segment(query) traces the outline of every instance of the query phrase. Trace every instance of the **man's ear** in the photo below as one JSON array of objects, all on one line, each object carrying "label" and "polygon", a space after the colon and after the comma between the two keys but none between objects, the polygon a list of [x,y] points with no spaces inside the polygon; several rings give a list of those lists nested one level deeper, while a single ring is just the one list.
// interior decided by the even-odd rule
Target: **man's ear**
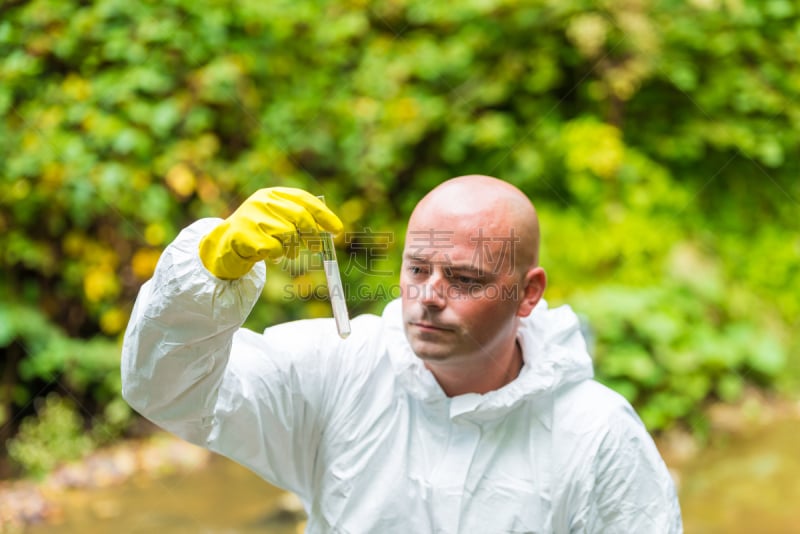
[{"label": "man's ear", "polygon": [[523,291],[517,313],[518,317],[527,317],[532,312],[536,305],[542,297],[546,286],[546,273],[542,267],[537,266],[528,270],[523,279],[522,286]]}]

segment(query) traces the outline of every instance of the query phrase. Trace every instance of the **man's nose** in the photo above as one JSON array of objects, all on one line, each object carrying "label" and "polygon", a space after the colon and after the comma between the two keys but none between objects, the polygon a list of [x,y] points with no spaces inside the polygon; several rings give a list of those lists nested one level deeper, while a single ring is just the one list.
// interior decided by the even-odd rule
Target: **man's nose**
[{"label": "man's nose", "polygon": [[434,271],[422,286],[420,298],[420,303],[427,307],[440,309],[444,307],[446,302],[445,280],[440,272]]}]

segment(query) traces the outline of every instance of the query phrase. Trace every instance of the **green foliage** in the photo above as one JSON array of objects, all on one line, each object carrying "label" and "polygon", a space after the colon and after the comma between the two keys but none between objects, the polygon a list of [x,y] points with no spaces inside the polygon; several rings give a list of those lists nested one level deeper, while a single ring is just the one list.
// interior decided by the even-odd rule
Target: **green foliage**
[{"label": "green foliage", "polygon": [[746,382],[764,385],[772,383],[784,369],[787,355],[776,334],[757,328],[748,315],[737,316],[725,300],[718,300],[700,295],[687,286],[666,281],[662,286],[641,288],[605,286],[596,290],[573,296],[574,305],[586,314],[596,335],[595,362],[598,377],[640,407],[640,415],[650,429],[663,429],[677,420],[688,420],[697,413],[697,407],[710,397],[731,401],[738,400]]},{"label": "green foliage", "polygon": [[44,401],[38,410],[37,417],[29,417],[24,420],[16,437],[8,441],[8,453],[10,458],[23,469],[25,475],[39,478],[45,475],[60,463],[78,459],[91,450],[92,440],[83,430],[81,416],[71,404],[58,396],[51,393]]},{"label": "green foliage", "polygon": [[[586,306],[594,321],[608,314],[618,319],[597,324],[599,375],[628,393],[656,427],[700,409],[704,394],[732,400],[746,382],[781,385],[784,356],[799,377],[798,342],[787,334],[799,327],[800,239],[796,222],[800,192],[796,154],[800,143],[800,16],[792,2],[503,0],[457,2],[352,0],[279,2],[202,0],[61,2],[54,0],[17,0],[0,5],[0,310],[17,322],[0,321],[0,348],[9,359],[17,349],[13,386],[0,384],[2,405],[38,394],[33,382],[53,376],[115,413],[107,418],[119,422],[118,385],[101,378],[117,356],[113,339],[122,332],[138,287],[150,276],[162,248],[189,222],[203,216],[224,216],[257,188],[270,185],[300,186],[322,195],[342,215],[351,238],[341,240],[340,260],[358,265],[371,231],[383,233],[379,257],[369,267],[346,270],[352,312],[377,311],[392,296],[405,220],[415,202],[432,186],[451,176],[476,172],[497,175],[519,186],[536,201],[543,223],[543,261],[551,280],[548,297],[554,303],[613,291],[614,299]],[[312,288],[322,280],[307,265],[274,266],[265,294],[248,323],[257,329],[276,321],[331,313]],[[674,376],[672,359],[698,361]],[[615,312],[615,302],[636,304]]]},{"label": "green foliage", "polygon": [[2,367],[15,364],[17,376],[5,383],[0,393],[3,414],[7,419],[18,418],[32,402],[37,401],[36,395],[56,387],[66,390],[80,406],[82,416],[88,420],[93,434],[92,443],[105,443],[117,436],[127,427],[133,412],[121,398],[121,381],[119,373],[119,344],[100,335],[87,340],[68,337],[61,329],[54,325],[40,311],[23,304],[13,303],[0,310],[0,346],[7,347],[6,352],[17,351],[16,361],[5,361]]}]

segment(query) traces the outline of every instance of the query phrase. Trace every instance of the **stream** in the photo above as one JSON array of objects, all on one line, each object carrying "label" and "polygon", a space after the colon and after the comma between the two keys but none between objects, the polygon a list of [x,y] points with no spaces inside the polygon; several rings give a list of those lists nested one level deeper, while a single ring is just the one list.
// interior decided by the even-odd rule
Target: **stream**
[{"label": "stream", "polygon": [[800,420],[785,420],[755,431],[748,435],[729,438],[700,453],[684,470],[680,494],[686,534],[743,534],[747,533],[770,534],[787,534],[800,532]]},{"label": "stream", "polygon": [[[206,467],[191,473],[160,478],[136,477],[120,486],[91,490],[71,490],[58,497],[64,512],[58,525],[36,525],[25,530],[25,534],[132,534],[158,532],[162,534],[206,533],[211,534],[293,534],[303,531],[302,521],[287,503],[287,494],[269,485],[250,472],[225,458],[214,456]],[[800,434],[797,419],[776,422],[751,433],[719,440],[693,458],[680,472],[680,495],[686,534],[743,533],[780,534],[800,531]]]},{"label": "stream", "polygon": [[164,477],[137,477],[122,485],[108,488],[87,490],[71,490],[58,497],[63,513],[60,524],[32,526],[24,530],[24,534],[253,534],[295,534],[302,531],[299,518],[287,512],[282,503],[290,495],[270,485],[249,471],[224,457],[213,455],[207,466],[194,472]]}]

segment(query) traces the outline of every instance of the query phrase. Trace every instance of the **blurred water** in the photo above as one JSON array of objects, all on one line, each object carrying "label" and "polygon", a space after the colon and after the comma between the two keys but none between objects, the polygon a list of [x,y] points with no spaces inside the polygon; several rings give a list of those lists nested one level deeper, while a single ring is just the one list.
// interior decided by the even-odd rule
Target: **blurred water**
[{"label": "blurred water", "polygon": [[740,533],[781,534],[800,532],[800,421],[788,419],[757,430],[746,436],[741,436],[717,443],[694,459],[684,471],[680,494],[686,534],[736,534]]},{"label": "blurred water", "polygon": [[[284,494],[233,462],[215,456],[207,468],[190,474],[158,479],[137,479],[121,487],[99,490],[71,492],[64,497],[65,514],[61,525],[35,527],[25,531],[31,534],[133,534],[157,532],[163,534],[292,534],[303,531],[297,520],[281,512],[281,499]],[[797,420],[775,423],[752,434],[717,442],[709,449],[702,452],[682,471],[680,494],[686,534],[746,533],[781,534],[800,531],[800,434]]]},{"label": "blurred water", "polygon": [[121,486],[89,491],[71,491],[58,498],[64,509],[64,517],[60,525],[39,525],[25,530],[26,534],[249,534],[294,534],[300,531],[297,518],[289,516],[280,505],[285,493],[271,486],[251,472],[229,460],[215,455],[206,468],[192,473],[156,479],[141,477]]}]

